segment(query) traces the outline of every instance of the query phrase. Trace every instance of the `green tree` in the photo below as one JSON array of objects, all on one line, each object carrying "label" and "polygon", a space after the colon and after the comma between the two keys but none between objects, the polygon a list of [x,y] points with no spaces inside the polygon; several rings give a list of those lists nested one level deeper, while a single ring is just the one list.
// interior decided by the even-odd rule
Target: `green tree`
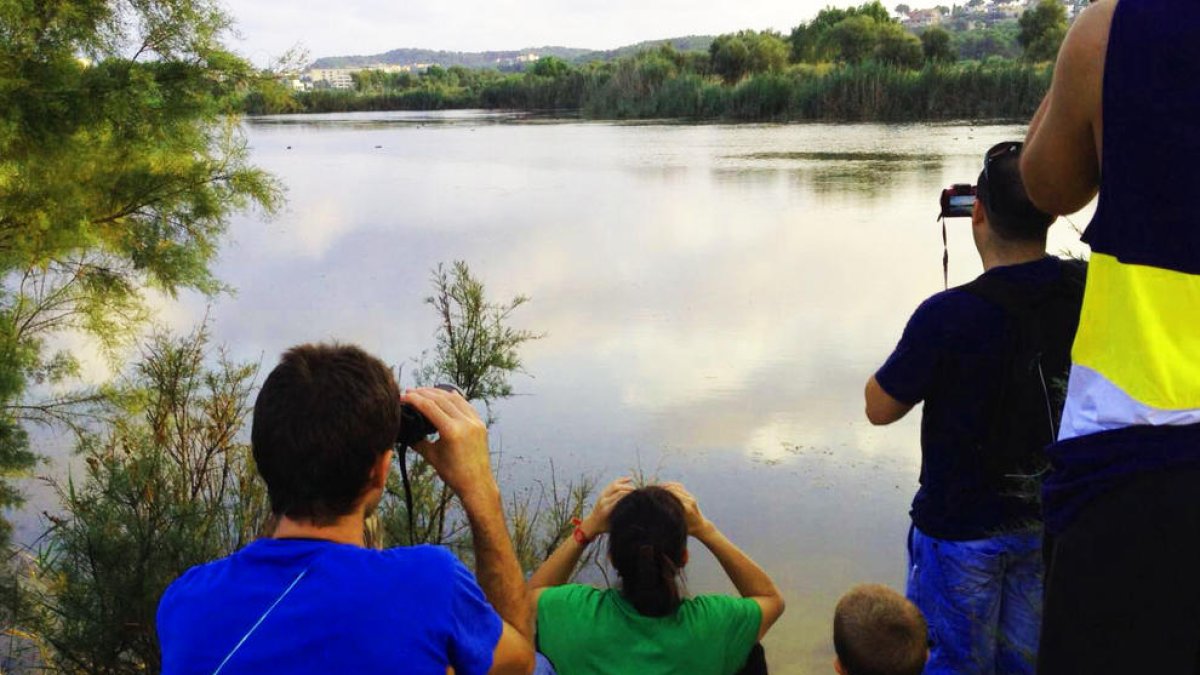
[{"label": "green tree", "polygon": [[772,31],[763,31],[757,33],[747,32],[750,51],[749,60],[749,73],[754,74],[779,71],[788,64],[789,46],[784,38],[779,33]]},{"label": "green tree", "polygon": [[885,7],[880,0],[874,0],[871,2],[865,3],[848,11],[849,15],[865,16],[870,18],[879,24],[895,23],[896,21]]},{"label": "green tree", "polygon": [[536,61],[530,71],[533,75],[541,77],[556,78],[564,76],[571,70],[571,66],[567,62],[560,58],[552,56],[545,56]]},{"label": "green tree", "polygon": [[81,443],[78,451],[85,461],[84,475],[56,485],[64,515],[52,517],[34,573],[25,584],[35,609],[16,625],[42,643],[44,657],[55,672],[115,674],[157,672],[161,662],[154,622],[157,604],[167,586],[190,567],[229,554],[265,533],[270,511],[263,484],[256,474],[244,433],[256,366],[234,363],[218,354],[214,366],[206,326],[179,338],[160,334],[151,339],[129,376],[106,400],[107,430]]},{"label": "green tree", "polygon": [[722,77],[727,84],[735,84],[747,75],[778,71],[787,65],[789,54],[789,46],[781,34],[771,31],[759,31],[744,30],[737,33],[718,36],[710,46],[710,58],[713,71]]},{"label": "green tree", "polygon": [[[457,385],[467,399],[483,403],[488,408],[487,421],[494,422],[491,404],[512,394],[511,377],[522,370],[519,348],[530,341],[541,338],[540,334],[513,328],[510,324],[513,313],[529,301],[526,296],[516,296],[507,302],[497,303],[488,298],[483,283],[473,275],[465,262],[456,260],[449,268],[440,264],[432,273],[434,293],[425,300],[439,318],[433,353],[424,355],[414,375],[419,386],[447,382]],[[466,524],[455,505],[453,492],[439,480],[429,464],[414,453],[410,471],[413,509],[410,514],[400,479],[394,474],[379,510],[381,534],[374,540],[395,543],[435,543],[453,546],[465,554],[469,549],[464,538],[468,533]],[[397,461],[404,461],[402,453],[398,453]]]},{"label": "green tree", "polygon": [[1055,59],[1068,27],[1066,8],[1057,0],[1040,0],[1035,6],[1025,11],[1019,19],[1020,32],[1017,39],[1024,50],[1024,58],[1030,61],[1049,61]]},{"label": "green tree", "polygon": [[449,381],[459,387],[468,400],[478,400],[486,404],[512,395],[511,376],[523,371],[519,348],[527,342],[540,339],[543,335],[509,326],[513,313],[529,301],[528,297],[519,295],[506,302],[496,303],[487,298],[483,283],[473,275],[465,261],[456,261],[448,268],[441,264],[434,270],[432,278],[434,293],[424,300],[440,318],[433,355],[416,371],[420,384],[430,385],[438,381]]},{"label": "green tree", "polygon": [[710,47],[710,55],[713,71],[718,75],[728,84],[735,84],[748,74],[750,69],[750,48],[739,35],[721,35],[714,40]]},{"label": "green tree", "polygon": [[[511,376],[523,372],[519,349],[543,335],[511,327],[512,314],[529,301],[522,295],[498,304],[488,298],[484,284],[473,275],[465,262],[457,261],[449,268],[439,264],[432,274],[433,295],[425,300],[439,317],[434,352],[424,357],[415,375],[418,384],[455,383],[467,399],[485,404],[489,425],[496,420],[490,405],[512,395]],[[368,541],[372,544],[432,543],[450,546],[464,556],[470,555],[469,529],[452,491],[442,483],[430,465],[414,452],[409,460],[397,452],[397,462],[407,462],[412,509],[410,513],[399,473],[393,471],[376,517],[368,520]],[[580,515],[595,486],[595,480],[585,475],[560,485],[550,464],[550,481],[543,481],[506,500],[507,516],[516,552],[525,572],[532,571],[571,531],[569,519]]]},{"label": "green tree", "polygon": [[834,45],[839,59],[848,63],[855,64],[863,62],[874,54],[879,34],[879,25],[873,18],[863,15],[857,15],[848,17],[837,24],[827,33],[830,44]]},{"label": "green tree", "polygon": [[801,62],[816,63],[831,58],[830,49],[827,39],[827,34],[832,27],[850,15],[847,10],[831,7],[827,7],[819,12],[817,16],[809,23],[796,26],[790,34],[791,58],[792,62]]},{"label": "green tree", "polygon": [[[833,40],[831,34],[835,26],[850,17],[865,17],[877,26],[898,23],[878,0],[857,6],[844,9],[828,7],[820,11],[812,21],[795,27],[789,37],[792,61],[814,63],[839,58],[850,60],[844,55],[840,53],[841,41],[849,36],[842,34]],[[855,54],[862,51],[861,57],[866,58],[873,46],[863,50],[851,50]]]},{"label": "green tree", "polygon": [[874,57],[878,62],[895,66],[912,69],[921,67],[924,60],[924,54],[921,40],[897,24],[890,23],[881,25],[877,30]]},{"label": "green tree", "polygon": [[920,38],[925,60],[934,63],[949,63],[957,60],[957,55],[951,43],[951,34],[944,29],[935,26],[928,29],[921,34]]},{"label": "green tree", "polygon": [[[68,330],[83,332],[111,349],[122,343],[145,316],[141,291],[148,286],[172,294],[186,288],[214,294],[222,288],[209,270],[231,213],[254,204],[271,211],[279,204],[280,191],[269,177],[249,165],[245,143],[232,114],[246,86],[257,77],[252,68],[222,45],[231,23],[215,0],[48,0],[36,2],[0,2],[0,444],[0,474],[7,476],[28,468],[31,458],[25,434],[14,428],[26,423],[71,421],[74,407],[93,399],[92,394],[43,399],[38,384],[65,384],[77,370],[72,355],[51,349],[49,339]],[[0,489],[0,507],[12,507],[19,495],[8,487]]]},{"label": "green tree", "polygon": [[972,60],[984,60],[990,57],[999,57],[1013,60],[1021,55],[1021,49],[1017,39],[1019,29],[1016,20],[996,24],[979,30],[952,32],[952,45],[960,58]]},{"label": "green tree", "polygon": [[911,7],[906,4],[898,4],[894,10],[896,14],[901,15],[908,15],[911,11]]}]

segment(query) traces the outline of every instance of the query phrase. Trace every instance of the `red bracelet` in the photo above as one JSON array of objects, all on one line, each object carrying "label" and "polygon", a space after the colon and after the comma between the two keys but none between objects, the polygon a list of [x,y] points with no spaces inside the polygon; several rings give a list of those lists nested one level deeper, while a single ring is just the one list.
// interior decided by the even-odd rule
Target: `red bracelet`
[{"label": "red bracelet", "polygon": [[571,522],[575,527],[573,534],[574,540],[582,546],[586,546],[592,542],[593,538],[587,536],[581,526],[583,522],[578,518],[572,518]]}]

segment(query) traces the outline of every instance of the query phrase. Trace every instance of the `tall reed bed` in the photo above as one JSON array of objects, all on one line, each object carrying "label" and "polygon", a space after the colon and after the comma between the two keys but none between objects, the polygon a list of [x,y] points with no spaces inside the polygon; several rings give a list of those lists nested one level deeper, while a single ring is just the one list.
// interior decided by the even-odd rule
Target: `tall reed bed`
[{"label": "tall reed bed", "polygon": [[783,71],[757,74],[729,86],[711,74],[699,73],[664,59],[642,58],[573,69],[558,77],[495,74],[467,87],[422,83],[412,89],[361,94],[353,91],[318,91],[296,94],[294,107],[303,112],[319,112],[480,108],[514,110],[577,110],[585,117],[595,119],[679,119],[699,121],[870,121],[891,122],[963,119],[1027,119],[1034,111],[1049,86],[1051,67],[1004,60],[934,65],[915,70],[871,62],[859,65],[794,65]]}]

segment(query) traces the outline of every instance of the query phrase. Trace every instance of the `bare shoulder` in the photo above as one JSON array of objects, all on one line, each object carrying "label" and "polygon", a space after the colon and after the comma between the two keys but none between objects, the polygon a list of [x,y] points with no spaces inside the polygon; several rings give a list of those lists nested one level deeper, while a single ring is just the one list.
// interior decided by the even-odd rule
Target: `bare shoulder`
[{"label": "bare shoulder", "polygon": [[1117,0],[1099,0],[1084,10],[1073,24],[1061,48],[1060,60],[1066,60],[1066,64],[1079,74],[1083,71],[1098,80],[1102,75],[1111,24],[1117,4]]},{"label": "bare shoulder", "polygon": [[1021,159],[1022,175],[1031,200],[1044,211],[1058,215],[1073,213],[1083,207],[1095,196],[1099,183],[1103,136],[1103,84],[1109,34],[1118,0],[1099,0],[1084,11],[1072,25],[1059,51],[1049,93],[1031,124],[1026,146]]},{"label": "bare shoulder", "polygon": [[1086,119],[1095,130],[1097,147],[1100,143],[1099,130],[1101,123],[1104,72],[1111,24],[1118,0],[1100,0],[1083,11],[1073,24],[1060,49],[1054,80],[1054,94],[1056,103],[1071,117],[1081,120]]}]

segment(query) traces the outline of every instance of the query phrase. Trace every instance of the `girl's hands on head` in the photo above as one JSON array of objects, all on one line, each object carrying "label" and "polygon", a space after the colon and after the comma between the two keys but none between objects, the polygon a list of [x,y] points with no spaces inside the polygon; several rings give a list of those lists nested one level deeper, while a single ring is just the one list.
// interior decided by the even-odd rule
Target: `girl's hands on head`
[{"label": "girl's hands on head", "polygon": [[713,524],[704,517],[694,496],[684,488],[683,484],[676,482],[663,483],[662,487],[672,493],[682,503],[689,536],[698,536],[712,529]]},{"label": "girl's hands on head", "polygon": [[585,534],[590,538],[609,531],[609,520],[613,509],[618,502],[628,494],[636,489],[630,477],[623,477],[617,479],[605,487],[596,501],[590,514],[584,520],[581,526]]}]

